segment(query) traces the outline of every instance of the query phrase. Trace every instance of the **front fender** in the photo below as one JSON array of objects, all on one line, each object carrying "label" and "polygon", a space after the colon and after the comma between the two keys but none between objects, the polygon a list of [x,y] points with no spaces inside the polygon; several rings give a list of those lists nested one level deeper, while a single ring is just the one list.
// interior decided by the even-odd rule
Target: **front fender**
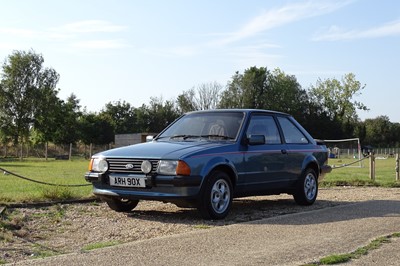
[{"label": "front fender", "polygon": [[232,183],[235,184],[237,183],[238,177],[237,171],[233,163],[228,159],[224,157],[215,157],[205,163],[205,164],[201,171],[201,176],[203,176],[203,182],[204,182],[206,178],[214,169],[219,168],[225,168],[229,169],[229,175],[233,174],[232,178],[233,178]]}]

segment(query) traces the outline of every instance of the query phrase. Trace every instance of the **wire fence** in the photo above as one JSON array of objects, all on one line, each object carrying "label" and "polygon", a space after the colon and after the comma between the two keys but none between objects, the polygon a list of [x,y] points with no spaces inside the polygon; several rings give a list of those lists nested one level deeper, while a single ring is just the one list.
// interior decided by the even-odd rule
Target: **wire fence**
[{"label": "wire fence", "polygon": [[79,143],[79,144],[60,145],[52,144],[35,144],[37,145],[29,144],[16,145],[12,144],[0,144],[0,156],[4,158],[27,158],[29,157],[38,158],[70,159],[72,157],[90,158],[94,154],[109,149],[114,148],[114,144],[100,145],[87,145]]}]

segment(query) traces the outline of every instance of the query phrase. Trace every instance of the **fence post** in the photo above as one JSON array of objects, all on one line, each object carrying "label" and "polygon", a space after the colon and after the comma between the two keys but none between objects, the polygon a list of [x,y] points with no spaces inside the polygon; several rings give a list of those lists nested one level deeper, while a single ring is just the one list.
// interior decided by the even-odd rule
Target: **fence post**
[{"label": "fence post", "polygon": [[400,168],[399,161],[399,155],[397,152],[396,157],[396,169],[395,167],[396,173],[396,181],[399,181],[399,174],[400,176],[399,171],[399,166]]},{"label": "fence post", "polygon": [[373,153],[371,151],[370,156],[370,161],[369,159],[370,164],[370,168],[369,166],[370,172],[370,179],[374,181],[375,181],[375,158]]},{"label": "fence post", "polygon": [[72,158],[72,143],[70,143],[69,152],[69,160],[73,159]]}]

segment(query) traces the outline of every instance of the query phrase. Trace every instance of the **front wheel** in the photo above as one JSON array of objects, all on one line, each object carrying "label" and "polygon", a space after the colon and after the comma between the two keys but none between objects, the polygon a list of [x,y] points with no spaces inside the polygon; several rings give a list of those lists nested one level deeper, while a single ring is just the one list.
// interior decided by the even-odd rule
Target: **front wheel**
[{"label": "front wheel", "polygon": [[138,205],[139,201],[140,200],[131,200],[119,198],[109,198],[104,200],[106,201],[106,202],[109,207],[113,210],[117,212],[129,212],[135,208]]},{"label": "front wheel", "polygon": [[231,181],[229,177],[225,172],[219,171],[214,171],[206,181],[204,185],[203,190],[201,194],[201,198],[199,200],[198,209],[204,219],[221,219],[225,218],[228,214],[230,210],[232,202],[232,185]]},{"label": "front wheel", "polygon": [[309,168],[302,175],[300,179],[297,184],[296,190],[293,196],[297,204],[302,205],[312,205],[315,201],[317,197],[318,191],[318,184],[317,175],[313,169]]}]

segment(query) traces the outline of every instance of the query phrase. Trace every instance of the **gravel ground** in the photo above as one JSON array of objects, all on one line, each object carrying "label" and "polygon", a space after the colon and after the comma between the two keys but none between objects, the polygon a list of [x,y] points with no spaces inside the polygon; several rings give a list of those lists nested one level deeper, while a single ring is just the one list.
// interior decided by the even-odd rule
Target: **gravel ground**
[{"label": "gravel ground", "polygon": [[141,201],[132,213],[117,213],[108,208],[106,204],[101,202],[95,203],[63,204],[55,205],[48,207],[10,208],[3,212],[0,222],[0,264],[41,257],[80,251],[87,249],[171,235],[196,230],[203,230],[208,228],[255,220],[291,213],[301,212],[357,202],[370,200],[385,199],[400,199],[400,188],[353,187],[320,188],[318,198],[314,205],[306,207],[296,205],[292,197],[287,195],[251,197],[234,200],[232,211],[226,219],[221,221],[207,221],[202,219],[195,209],[185,209],[179,208],[174,205],[151,201]]}]

